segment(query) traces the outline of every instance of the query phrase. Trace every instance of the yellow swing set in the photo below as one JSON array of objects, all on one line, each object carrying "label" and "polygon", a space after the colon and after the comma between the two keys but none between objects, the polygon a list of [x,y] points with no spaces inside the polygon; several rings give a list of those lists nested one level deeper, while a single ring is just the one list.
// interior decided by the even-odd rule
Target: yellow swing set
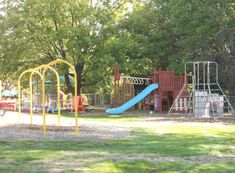
[{"label": "yellow swing set", "polygon": [[[57,97],[58,117],[58,126],[60,126],[60,78],[58,73],[53,67],[54,65],[61,64],[65,64],[69,66],[72,74],[74,75],[74,89],[75,105],[78,105],[77,92],[77,75],[75,69],[73,65],[66,61],[61,59],[57,59],[57,60],[51,62],[47,64],[42,65],[32,69],[29,69],[20,74],[18,81],[18,112],[19,120],[21,117],[21,79],[25,74],[30,73],[29,85],[30,89],[30,122],[32,125],[33,106],[32,79],[34,74],[37,74],[40,78],[42,82],[42,101],[43,129],[43,133],[45,137],[46,135],[46,113],[45,106],[46,102],[45,91],[45,75],[47,70],[51,70],[56,76],[57,80]],[[76,128],[75,131],[77,137],[78,135],[78,108],[79,107],[75,106],[75,124]]]}]

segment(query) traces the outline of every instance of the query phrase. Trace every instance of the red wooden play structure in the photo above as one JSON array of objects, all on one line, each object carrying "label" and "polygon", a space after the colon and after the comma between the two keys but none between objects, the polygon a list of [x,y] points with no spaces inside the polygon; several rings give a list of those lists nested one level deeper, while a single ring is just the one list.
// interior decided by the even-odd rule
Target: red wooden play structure
[{"label": "red wooden play structure", "polygon": [[[144,99],[144,103],[143,103],[145,108],[149,106],[150,98],[156,98],[155,101],[155,111],[161,112],[166,111],[168,111],[173,103],[173,102],[179,94],[185,83],[185,76],[183,75],[176,76],[175,72],[172,70],[166,70],[156,69],[149,78],[145,78],[146,79],[153,83],[158,83],[159,87],[157,90],[150,95]],[[117,105],[124,104],[120,102],[121,98],[120,97],[120,75],[118,67],[118,65],[115,65],[114,68],[114,104]],[[181,96],[182,97],[178,98],[180,100],[175,111],[183,111],[187,106],[188,92],[186,91],[182,91]],[[131,94],[129,93],[124,93],[124,95]],[[128,92],[128,89],[123,91]],[[125,86],[125,83],[122,85]],[[144,79],[143,78],[139,78],[140,79]],[[138,79],[137,76],[136,79]],[[134,85],[136,84],[131,84]]]},{"label": "red wooden play structure", "polygon": [[[157,91],[157,99],[156,108],[158,112],[162,112],[164,110],[169,110],[171,105],[172,105],[174,100],[175,100],[178,95],[180,91],[183,87],[185,83],[185,77],[184,75],[176,76],[174,71],[173,70],[169,71],[170,70],[163,71],[160,69],[157,70],[156,69],[151,77],[153,83],[158,83],[159,85],[159,87]],[[188,96],[188,94],[185,90],[182,94],[182,97],[185,97],[181,100],[183,101],[180,103],[178,111],[182,111],[185,104],[187,103],[186,96]]]}]

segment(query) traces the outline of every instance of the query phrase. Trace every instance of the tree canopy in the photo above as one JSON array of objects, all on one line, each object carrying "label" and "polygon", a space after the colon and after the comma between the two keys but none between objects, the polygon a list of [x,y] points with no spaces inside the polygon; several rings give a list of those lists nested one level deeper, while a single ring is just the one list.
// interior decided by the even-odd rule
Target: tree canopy
[{"label": "tree canopy", "polygon": [[[230,93],[235,94],[233,73],[235,69],[234,44],[235,22],[235,3],[231,0],[180,0],[176,1],[168,0],[142,0],[134,1],[120,0],[116,1],[110,0],[99,0],[95,1],[77,0],[2,0],[0,8],[0,62],[1,70],[0,77],[4,78],[8,77],[12,78],[16,77],[18,73],[30,67],[34,67],[51,61],[56,58],[60,58],[69,61],[74,65],[78,75],[79,89],[95,91],[100,88],[106,89],[111,84],[112,68],[115,63],[119,64],[122,72],[137,75],[149,75],[154,68],[174,68],[177,73],[182,73],[184,63],[190,60],[212,60],[218,62],[224,70],[220,73],[222,77],[220,78],[223,85]],[[69,70],[63,69],[68,92],[71,92],[73,89],[69,79]]]}]

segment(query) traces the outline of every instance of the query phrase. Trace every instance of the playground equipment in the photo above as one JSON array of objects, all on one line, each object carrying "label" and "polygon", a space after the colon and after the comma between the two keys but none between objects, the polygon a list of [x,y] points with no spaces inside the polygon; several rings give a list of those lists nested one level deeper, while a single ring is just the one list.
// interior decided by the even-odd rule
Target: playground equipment
[{"label": "playground equipment", "polygon": [[5,90],[1,93],[1,97],[10,98],[12,98],[17,97],[17,91]]},{"label": "playground equipment", "polygon": [[[135,96],[135,91],[138,96],[137,90],[136,92],[135,90],[135,86],[138,86],[149,85],[150,82],[151,84],[151,78],[135,77],[127,75],[125,76],[120,76],[118,65],[115,65],[114,68],[114,100],[112,103],[113,106],[119,106],[122,104],[123,104]],[[144,103],[145,105],[145,101],[144,99]]]},{"label": "playground equipment", "polygon": [[[218,67],[217,63],[208,61],[202,61],[198,62],[192,62],[186,63],[185,68],[185,74],[177,76],[173,70],[166,70],[156,69],[152,74],[150,78],[143,78],[127,76],[122,76],[120,79],[120,75],[116,64],[114,72],[115,78],[114,82],[115,84],[115,100],[116,106],[120,106],[120,103],[124,103],[131,99],[130,97],[126,97],[135,92],[134,89],[139,85],[147,85],[150,83],[158,83],[159,86],[157,91],[150,95],[149,97],[154,97],[154,105],[155,111],[161,112],[168,111],[168,115],[173,112],[178,112],[193,113],[197,117],[208,117],[211,115],[209,114],[222,116],[225,112],[229,112],[234,111],[228,99],[225,95],[223,91],[218,82]],[[149,100],[144,98],[144,108],[146,108],[146,100]],[[120,89],[120,88],[121,82],[124,89]]]},{"label": "playground equipment", "polygon": [[0,108],[4,110],[10,110],[15,111],[16,109],[17,101],[16,103],[17,91],[11,90],[4,90],[1,94]]},{"label": "playground equipment", "polygon": [[[81,94],[81,96],[78,96],[78,111],[84,113],[85,111],[85,109],[88,105],[89,107],[88,100],[85,94]],[[74,98],[73,96],[71,101],[72,103],[71,107],[71,111],[72,113],[75,109],[75,105]]]},{"label": "playground equipment", "polygon": [[[151,103],[153,99],[154,101],[154,110],[160,112],[167,111],[170,109],[170,105],[172,104],[174,99],[176,98],[185,82],[184,83],[185,78],[184,75],[176,76],[174,71],[172,70],[166,70],[164,71],[160,69],[156,69],[149,78],[127,76],[123,76],[120,79],[120,76],[119,71],[117,65],[115,65],[114,70],[114,86],[115,92],[114,96],[115,98],[114,105],[119,106],[124,103],[126,102],[135,96],[135,88],[140,88],[139,86],[149,85],[151,83],[158,83],[159,86],[157,91],[152,93],[152,94],[145,98],[143,102],[143,106],[141,105],[138,107],[150,108],[150,101]],[[189,92],[184,92],[182,94],[187,97],[188,93]],[[186,104],[188,100],[183,100],[182,104]],[[178,111],[183,111],[182,107],[179,107]],[[122,87],[119,86],[122,85]]]},{"label": "playground equipment", "polygon": [[130,76],[127,76],[123,77],[123,79],[121,91],[120,98],[121,96],[120,100],[121,98],[121,103],[125,103],[126,102],[135,96],[135,91],[133,82],[131,81],[130,80],[131,77]]},{"label": "playground equipment", "polygon": [[133,98],[119,107],[118,108],[114,108],[108,109],[107,108],[106,113],[114,115],[112,114],[120,114],[131,108],[133,106],[142,100],[153,91],[158,88],[158,84],[150,84],[148,87],[143,90],[143,91]]},{"label": "playground equipment", "polygon": [[[45,65],[42,65],[38,67],[33,69],[29,69],[25,71],[19,76],[18,83],[18,102],[19,120],[21,116],[21,79],[25,74],[30,73],[30,78],[29,82],[30,90],[30,123],[32,123],[33,104],[32,89],[32,78],[34,74],[36,74],[41,78],[42,86],[42,101],[43,125],[43,129],[44,137],[46,134],[46,105],[45,86],[45,76],[46,72],[48,69],[52,71],[56,75],[57,81],[57,89],[58,117],[58,124],[60,127],[60,79],[57,71],[52,67],[58,64],[65,64],[69,66],[72,74],[74,75],[74,97],[77,98],[77,75],[75,70],[72,64],[71,64],[66,61],[59,59],[56,60],[51,62]],[[78,133],[78,108],[79,107],[75,106],[75,122],[76,130],[75,128],[76,135],[77,137]],[[78,99],[75,99],[75,105],[78,105]]]},{"label": "playground equipment", "polygon": [[[159,85],[156,98],[156,111],[161,112],[162,112],[165,110],[169,111],[168,110],[170,109],[170,105],[172,105],[173,101],[177,96],[179,94],[180,90],[183,86],[185,82],[184,79],[185,79],[184,75],[178,76],[176,76],[174,71],[172,70],[168,70],[162,71],[161,69],[157,69],[153,72],[152,77],[152,82],[154,83],[158,83]],[[183,96],[187,96],[188,94],[188,92],[183,92],[182,94]],[[186,104],[186,100],[182,100],[182,104]],[[182,111],[182,110],[181,106],[178,110],[178,111]]]},{"label": "playground equipment", "polygon": [[3,110],[10,110],[15,111],[16,109],[16,101],[14,100],[3,100],[1,101],[0,102],[0,108]]},{"label": "playground equipment", "polygon": [[[233,112],[233,109],[227,97],[224,93],[218,81],[218,65],[216,62],[206,61],[198,61],[196,62],[189,62],[185,64],[185,75],[184,84],[181,89],[174,101],[168,113],[170,114],[176,111],[180,108],[184,110],[185,114],[193,114],[197,118],[201,118],[213,116],[223,116],[225,112]],[[182,100],[186,100],[186,104],[182,104]],[[190,93],[187,95],[184,93]]]},{"label": "playground equipment", "polygon": [[82,104],[86,106],[87,105],[89,105],[87,96],[85,94],[81,94]]}]

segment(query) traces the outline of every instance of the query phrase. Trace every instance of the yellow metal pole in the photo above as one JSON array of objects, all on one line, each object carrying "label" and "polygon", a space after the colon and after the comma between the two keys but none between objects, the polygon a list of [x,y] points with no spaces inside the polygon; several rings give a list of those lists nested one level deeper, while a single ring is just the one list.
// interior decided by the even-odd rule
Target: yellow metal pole
[{"label": "yellow metal pole", "polygon": [[60,112],[61,114],[60,109],[60,81],[58,73],[56,73],[57,75],[57,101],[58,115],[58,124],[60,127],[60,117],[61,116]]},{"label": "yellow metal pole", "polygon": [[74,90],[75,95],[74,93],[75,101],[75,115],[76,129],[76,136],[78,136],[78,103],[77,88],[77,75],[75,70],[73,67],[74,75],[74,84],[75,92]]},{"label": "yellow metal pole", "polygon": [[48,69],[52,70],[55,74],[57,79],[57,95],[58,99],[57,97],[58,107],[58,124],[60,127],[60,115],[61,117],[60,112],[60,79],[58,74],[56,70],[49,65],[51,65],[50,63],[46,65],[43,65],[44,70],[43,68],[42,83],[42,87],[43,103],[43,123],[44,137],[46,134],[46,117],[45,102],[45,76],[47,69]]},{"label": "yellow metal pole", "polygon": [[42,77],[42,101],[43,115],[43,133],[45,137],[46,135],[46,119],[45,104],[45,85],[44,74]]},{"label": "yellow metal pole", "polygon": [[21,90],[20,77],[18,80],[18,118],[20,121],[21,113]]},{"label": "yellow metal pole", "polygon": [[44,81],[45,79],[45,74],[47,70],[48,69],[49,69],[54,72],[55,76],[56,74],[57,82],[57,100],[58,114],[58,126],[60,126],[60,119],[61,115],[60,106],[60,80],[58,72],[52,67],[48,65],[45,65],[44,70],[43,69]]},{"label": "yellow metal pole", "polygon": [[[46,65],[42,65],[34,69],[30,69],[25,71],[19,76],[18,83],[18,110],[19,120],[21,116],[21,79],[24,74],[31,71],[29,83],[30,87],[30,123],[32,123],[32,117],[33,111],[32,107],[33,107],[32,101],[33,103],[32,92],[32,77],[34,73],[36,73],[41,77],[42,83],[42,96],[43,114],[43,132],[45,137],[46,135],[46,114],[45,105],[46,101],[45,94],[45,73],[48,68],[54,72],[56,76],[57,80],[57,90],[58,114],[58,124],[60,127],[60,118],[61,114],[60,107],[60,79],[57,71],[52,67],[50,67],[50,65],[58,63],[62,63],[60,61],[58,62],[53,61],[53,62]],[[43,69],[43,75],[39,72],[36,70],[40,70],[38,69]],[[66,63],[66,64],[70,65],[67,63]]]},{"label": "yellow metal pole", "polygon": [[48,68],[54,72],[56,76],[57,80],[57,101],[58,115],[58,126],[60,126],[60,119],[61,115],[60,106],[60,80],[58,72],[57,72],[53,67],[49,66],[44,69],[47,70],[47,68]]},{"label": "yellow metal pole", "polygon": [[[78,110],[77,89],[77,77],[76,70],[75,70],[73,65],[66,61],[59,59],[56,60],[51,62],[51,63],[44,65],[42,65],[35,69],[43,68],[43,74],[41,78],[42,78],[42,95],[43,113],[43,125],[44,137],[46,134],[46,118],[45,101],[45,73],[48,68],[52,70],[56,75],[57,79],[57,94],[58,100],[57,98],[58,104],[58,124],[60,125],[60,88],[60,81],[59,76],[57,72],[54,68],[50,67],[53,65],[62,63],[67,64],[70,68],[72,72],[74,75],[74,88],[75,106],[75,116],[76,132],[76,136],[78,136]],[[20,104],[20,101],[19,102]],[[19,109],[20,111],[20,108]]]},{"label": "yellow metal pole", "polygon": [[77,137],[78,135],[78,109],[77,105],[78,107],[77,92],[77,76],[76,71],[73,65],[66,61],[61,59],[57,59],[57,60],[50,62],[52,63],[46,64],[49,66],[61,63],[67,64],[70,68],[72,72],[74,75],[74,89],[75,105],[75,121],[76,128],[75,132]]},{"label": "yellow metal pole", "polygon": [[30,87],[30,124],[32,124],[32,120],[33,110],[33,96],[32,91],[33,93],[32,88],[32,79],[33,71],[30,75],[29,85]]},{"label": "yellow metal pole", "polygon": [[30,124],[32,124],[33,109],[33,94],[32,91],[33,93],[32,82],[32,78],[35,73],[39,75],[42,81],[42,76],[40,72],[38,72],[38,68],[39,69],[45,65],[41,65],[43,66],[40,66],[34,69],[33,70],[30,75],[30,80],[29,81],[30,85],[29,83],[30,87]]},{"label": "yellow metal pole", "polygon": [[20,74],[19,78],[18,79],[18,117],[20,121],[21,115],[21,79],[23,75],[27,73],[32,71],[34,69],[30,69],[26,70]]}]

